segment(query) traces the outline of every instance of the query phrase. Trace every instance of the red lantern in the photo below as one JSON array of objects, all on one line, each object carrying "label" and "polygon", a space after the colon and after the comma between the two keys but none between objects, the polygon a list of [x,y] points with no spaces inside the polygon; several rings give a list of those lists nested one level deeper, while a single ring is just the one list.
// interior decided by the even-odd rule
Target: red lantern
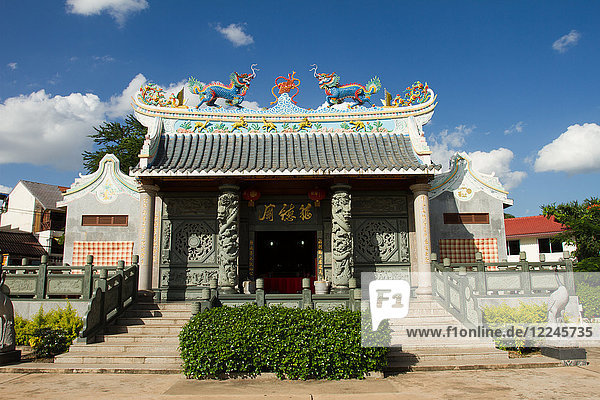
[{"label": "red lantern", "polygon": [[320,201],[324,199],[326,195],[327,194],[325,190],[318,188],[312,189],[314,190],[309,191],[308,196],[311,200],[315,201],[315,207],[319,207],[320,205]]},{"label": "red lantern", "polygon": [[260,198],[261,194],[258,190],[254,189],[247,189],[242,192],[243,199],[249,201],[249,206],[252,207],[254,206],[254,202],[258,200]]}]

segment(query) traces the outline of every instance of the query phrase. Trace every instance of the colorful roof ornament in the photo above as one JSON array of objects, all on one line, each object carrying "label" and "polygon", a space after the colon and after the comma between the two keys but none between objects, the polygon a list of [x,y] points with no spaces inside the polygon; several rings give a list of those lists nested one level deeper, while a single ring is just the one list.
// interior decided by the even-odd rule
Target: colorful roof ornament
[{"label": "colorful roof ornament", "polygon": [[376,76],[369,81],[366,86],[354,83],[339,85],[340,77],[334,72],[330,74],[322,73],[317,73],[317,65],[314,63],[309,71],[314,71],[314,77],[317,78],[320,88],[325,90],[327,97],[327,102],[329,107],[335,104],[341,104],[347,99],[353,100],[356,103],[350,107],[354,107],[367,103],[373,106],[370,100],[370,96],[381,89],[380,79]]},{"label": "colorful roof ornament", "polygon": [[402,95],[398,94],[393,100],[392,104],[397,107],[403,107],[415,105],[425,103],[430,99],[431,95],[429,88],[427,83],[424,84],[419,81],[415,81],[413,85],[405,89]]},{"label": "colorful roof ornament", "polygon": [[[272,89],[272,93],[275,97],[275,101],[271,102],[270,105],[277,103],[278,96],[275,95],[274,90],[276,88],[278,88],[278,94],[289,93],[292,89],[296,89],[296,93],[291,97],[291,101],[295,104],[298,104],[292,99],[299,93],[299,89],[300,79],[294,78],[295,72],[293,70],[292,74],[288,74],[288,78],[283,77],[285,76],[280,76],[275,79],[275,85]],[[277,82],[279,79],[283,79],[283,81],[279,83]]]},{"label": "colorful roof ornament", "polygon": [[200,95],[200,101],[196,107],[198,110],[205,102],[208,106],[220,108],[215,102],[219,97],[225,99],[226,103],[231,106],[235,106],[241,108],[241,104],[252,80],[256,77],[256,72],[258,69],[253,68],[258,64],[251,64],[252,74],[245,73],[241,74],[234,72],[230,75],[230,79],[231,83],[227,86],[220,82],[213,82],[206,85],[192,77],[189,78],[188,85],[190,92]]}]

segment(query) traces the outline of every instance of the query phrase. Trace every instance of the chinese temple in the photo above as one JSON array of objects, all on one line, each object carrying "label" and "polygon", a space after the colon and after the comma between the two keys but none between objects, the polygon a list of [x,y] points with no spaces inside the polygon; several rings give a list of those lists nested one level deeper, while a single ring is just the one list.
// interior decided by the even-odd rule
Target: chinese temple
[{"label": "chinese temple", "polygon": [[[294,99],[301,83],[293,74],[278,77],[272,90],[274,100],[271,108],[256,110],[241,107],[243,98],[256,74],[253,64],[251,74],[232,73],[229,86],[216,82],[204,84],[193,78],[189,79],[188,91],[199,96],[199,105],[190,105],[182,92],[168,98],[163,89],[153,84],[145,85],[133,100],[134,115],[148,130],[138,166],[129,173],[141,182],[142,237],[140,241],[140,288],[158,290],[164,299],[183,299],[193,296],[194,288],[208,284],[209,279],[217,278],[220,292],[229,293],[241,291],[242,282],[264,277],[266,291],[278,293],[297,293],[302,278],[330,282],[332,292],[347,290],[350,278],[359,276],[362,271],[430,271],[429,182],[440,166],[432,164],[422,128],[431,118],[437,103],[435,94],[427,85],[417,82],[394,98],[386,91],[382,106],[375,106],[369,97],[382,88],[377,76],[365,85],[340,83],[338,74],[318,73],[316,64],[312,69],[315,80],[326,96],[326,104],[316,109],[300,108]],[[426,280],[412,283],[418,292],[430,294],[431,284]],[[220,100],[231,107],[220,107],[215,103]]]}]

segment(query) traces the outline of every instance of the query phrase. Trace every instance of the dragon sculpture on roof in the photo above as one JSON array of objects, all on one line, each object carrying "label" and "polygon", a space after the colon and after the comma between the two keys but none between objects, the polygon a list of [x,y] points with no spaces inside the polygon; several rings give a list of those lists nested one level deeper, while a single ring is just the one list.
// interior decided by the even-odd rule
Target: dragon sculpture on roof
[{"label": "dragon sculpture on roof", "polygon": [[241,104],[252,80],[256,77],[257,67],[255,70],[256,64],[251,64],[252,74],[245,73],[241,74],[234,72],[230,75],[230,84],[227,86],[220,82],[214,82],[205,85],[192,77],[189,78],[188,85],[190,92],[200,95],[200,101],[196,107],[198,110],[205,102],[208,106],[220,108],[215,102],[219,98],[225,99],[226,103],[231,106],[241,107]]},{"label": "dragon sculpture on roof", "polygon": [[340,77],[334,72],[329,74],[323,73],[317,73],[317,65],[313,64],[310,71],[314,71],[314,77],[317,78],[320,88],[325,90],[327,97],[328,108],[335,104],[342,104],[346,99],[350,99],[356,102],[350,107],[353,107],[367,103],[373,106],[370,100],[370,96],[381,89],[381,83],[377,76],[371,79],[365,86],[355,83],[339,85]]}]

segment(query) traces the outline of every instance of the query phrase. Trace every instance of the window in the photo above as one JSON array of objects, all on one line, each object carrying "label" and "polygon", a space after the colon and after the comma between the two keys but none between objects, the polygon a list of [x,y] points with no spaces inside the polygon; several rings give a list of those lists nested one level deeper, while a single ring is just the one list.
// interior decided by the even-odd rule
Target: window
[{"label": "window", "polygon": [[128,226],[128,215],[82,215],[82,226]]},{"label": "window", "polygon": [[508,255],[519,255],[520,253],[520,241],[518,240],[511,240],[507,241],[507,247]]},{"label": "window", "polygon": [[554,240],[552,240],[549,238],[540,238],[542,239],[538,239],[538,243],[539,253],[559,253],[563,252],[563,249],[562,242]]},{"label": "window", "polygon": [[444,213],[444,224],[489,224],[489,213]]}]

